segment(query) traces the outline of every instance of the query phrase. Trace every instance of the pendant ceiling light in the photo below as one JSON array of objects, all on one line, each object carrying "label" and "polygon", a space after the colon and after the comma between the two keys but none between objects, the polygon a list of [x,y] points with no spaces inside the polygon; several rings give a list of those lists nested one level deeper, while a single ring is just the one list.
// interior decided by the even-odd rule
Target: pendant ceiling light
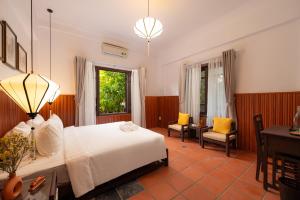
[{"label": "pendant ceiling light", "polygon": [[[30,118],[34,119],[40,110],[55,93],[58,87],[58,85],[45,77],[40,75],[34,74],[33,69],[33,18],[32,0],[31,1],[31,61],[31,73],[27,74],[22,74],[11,77],[0,81],[0,88],[20,107],[23,111],[27,113]],[[32,145],[32,150],[31,155],[32,159],[36,159],[35,153],[36,149],[35,148],[34,132],[33,131],[34,127],[32,127],[31,137]]]},{"label": "pendant ceiling light", "polygon": [[[47,9],[47,10],[49,14],[49,27],[50,35],[49,33],[50,39],[50,52],[49,50],[50,54],[49,60],[50,62],[50,80],[52,80],[52,16],[53,10],[51,9]],[[48,101],[48,103],[50,106],[50,111],[49,109],[50,115],[50,117],[52,113],[51,108],[52,103],[56,100],[55,99],[60,95],[60,89],[59,85],[56,89],[56,90],[53,95],[52,95]]]},{"label": "pendant ceiling light", "polygon": [[148,13],[147,17],[142,18],[137,21],[134,27],[134,31],[139,37],[144,38],[147,40],[148,52],[148,56],[149,54],[149,50],[151,39],[152,39],[160,35],[163,31],[163,26],[161,22],[157,19],[149,16],[149,0],[148,1]]}]

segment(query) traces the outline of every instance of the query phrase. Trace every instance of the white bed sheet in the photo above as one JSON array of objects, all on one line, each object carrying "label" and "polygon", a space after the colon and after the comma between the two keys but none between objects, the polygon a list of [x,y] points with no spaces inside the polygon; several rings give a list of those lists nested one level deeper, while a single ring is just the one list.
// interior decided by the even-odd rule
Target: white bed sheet
[{"label": "white bed sheet", "polygon": [[81,196],[99,185],[152,162],[166,158],[166,147],[163,136],[152,131],[139,127],[136,131],[128,132],[124,132],[119,129],[119,125],[124,122],[114,122],[116,123],[78,127],[69,127],[64,130],[64,138],[65,160],[72,186],[73,191],[76,197]]}]

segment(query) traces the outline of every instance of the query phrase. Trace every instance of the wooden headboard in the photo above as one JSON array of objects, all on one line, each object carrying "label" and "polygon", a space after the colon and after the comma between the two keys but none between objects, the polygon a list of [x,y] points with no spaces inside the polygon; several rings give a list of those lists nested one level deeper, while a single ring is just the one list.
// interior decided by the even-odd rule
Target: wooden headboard
[{"label": "wooden headboard", "polygon": [[[29,119],[25,113],[6,95],[0,90],[0,137],[4,135],[8,131],[11,129],[21,121],[25,121]],[[65,127],[70,126],[75,124],[75,104],[74,95],[60,95],[57,100],[53,103],[52,108],[52,112],[56,114],[61,118],[63,122]],[[46,120],[49,116],[49,105],[47,104],[41,109],[40,113]]]}]

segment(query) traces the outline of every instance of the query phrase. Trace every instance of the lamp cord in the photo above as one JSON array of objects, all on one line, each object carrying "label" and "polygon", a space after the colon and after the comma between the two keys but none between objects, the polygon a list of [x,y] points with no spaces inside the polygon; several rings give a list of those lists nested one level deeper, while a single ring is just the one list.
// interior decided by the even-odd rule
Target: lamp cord
[{"label": "lamp cord", "polygon": [[33,72],[33,3],[32,1],[34,0],[31,0],[31,75]]},{"label": "lamp cord", "polygon": [[148,1],[148,18],[150,16],[149,13],[149,0]]},{"label": "lamp cord", "polygon": [[52,13],[48,8],[49,16],[50,20],[49,18],[50,25],[50,80],[52,80],[52,22],[51,13]]}]

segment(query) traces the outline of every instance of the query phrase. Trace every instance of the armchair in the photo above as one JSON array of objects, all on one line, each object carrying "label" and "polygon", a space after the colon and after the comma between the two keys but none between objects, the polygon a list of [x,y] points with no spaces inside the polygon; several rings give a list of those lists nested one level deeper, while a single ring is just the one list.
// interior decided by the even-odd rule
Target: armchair
[{"label": "armchair", "polygon": [[224,146],[226,151],[226,154],[229,158],[230,154],[230,145],[232,144],[235,149],[237,146],[237,139],[238,131],[237,133],[235,122],[232,122],[231,124],[231,128],[230,132],[226,134],[222,133],[215,132],[213,131],[213,127],[202,128],[202,130],[200,133],[201,137],[201,144],[203,149],[206,141],[207,142],[212,143]]},{"label": "armchair", "polygon": [[178,121],[170,121],[168,124],[168,137],[170,137],[171,131],[180,132],[182,142],[184,142],[185,134],[185,133],[189,133],[189,129],[190,125],[193,121],[193,118],[191,117],[189,117],[189,123],[185,125],[182,125],[178,124]]}]

